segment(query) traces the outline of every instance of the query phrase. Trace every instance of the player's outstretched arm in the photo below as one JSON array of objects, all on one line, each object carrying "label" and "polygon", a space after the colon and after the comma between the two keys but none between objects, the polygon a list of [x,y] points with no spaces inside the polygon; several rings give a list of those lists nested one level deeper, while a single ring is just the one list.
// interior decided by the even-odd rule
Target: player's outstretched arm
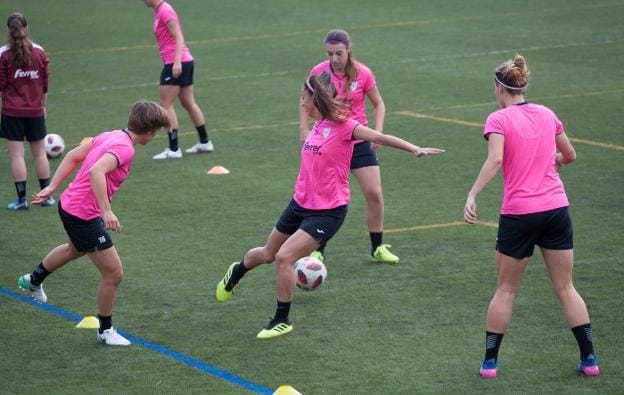
[{"label": "player's outstretched arm", "polygon": [[55,172],[48,186],[37,193],[33,194],[32,199],[32,204],[39,204],[46,200],[51,196],[67,177],[71,174],[78,164],[84,160],[92,146],[91,142],[86,144],[82,144],[68,152],[65,156]]},{"label": "player's outstretched arm", "polygon": [[381,133],[375,130],[369,128],[359,124],[355,129],[353,133],[354,138],[368,141],[373,143],[400,149],[412,153],[418,157],[428,155],[433,155],[445,153],[445,149],[433,148],[423,148],[415,145],[395,136]]}]

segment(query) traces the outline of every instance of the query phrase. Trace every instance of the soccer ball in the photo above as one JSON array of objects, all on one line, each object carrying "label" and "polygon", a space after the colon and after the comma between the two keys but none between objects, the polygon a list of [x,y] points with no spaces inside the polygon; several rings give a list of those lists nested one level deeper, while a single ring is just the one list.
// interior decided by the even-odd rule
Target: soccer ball
[{"label": "soccer ball", "polygon": [[323,262],[316,258],[308,256],[300,259],[294,264],[294,269],[297,279],[296,285],[301,289],[308,291],[316,290],[324,282],[327,277],[327,271]]},{"label": "soccer ball", "polygon": [[56,134],[47,134],[45,138],[45,148],[48,158],[55,158],[61,155],[65,148],[65,144],[63,139],[60,135]]}]

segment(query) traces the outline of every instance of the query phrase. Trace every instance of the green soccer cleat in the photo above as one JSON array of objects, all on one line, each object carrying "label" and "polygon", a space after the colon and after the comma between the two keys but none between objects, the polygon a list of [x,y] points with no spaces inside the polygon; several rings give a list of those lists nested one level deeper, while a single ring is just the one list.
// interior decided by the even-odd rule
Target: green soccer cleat
[{"label": "green soccer cleat", "polygon": [[228,291],[227,292],[226,287],[232,275],[234,269],[240,262],[235,262],[230,265],[226,274],[223,278],[217,285],[215,296],[217,301],[222,302],[226,301],[230,298],[232,294],[232,290]]},{"label": "green soccer cleat", "polygon": [[319,260],[324,263],[326,258],[322,252],[318,250],[316,250],[311,253],[310,252],[310,257],[313,257]]},{"label": "green soccer cleat", "polygon": [[266,339],[273,338],[284,335],[292,331],[293,327],[288,321],[284,322],[275,322],[271,321],[266,328],[260,331],[257,335],[257,339]]},{"label": "green soccer cleat", "polygon": [[390,252],[391,245],[387,244],[384,244],[377,247],[372,255],[375,261],[384,263],[395,264],[399,262],[399,257]]},{"label": "green soccer cleat", "polygon": [[43,289],[43,285],[35,286],[30,282],[31,276],[30,274],[26,274],[18,278],[18,287],[22,290],[30,293],[33,299],[34,299],[38,302],[43,304],[47,303],[47,296]]}]

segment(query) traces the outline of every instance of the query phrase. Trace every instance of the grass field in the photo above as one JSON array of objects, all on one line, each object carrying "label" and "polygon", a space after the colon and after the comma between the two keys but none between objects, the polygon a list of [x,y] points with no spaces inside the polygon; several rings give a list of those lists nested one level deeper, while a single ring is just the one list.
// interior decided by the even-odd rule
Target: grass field
[{"label": "grass field", "polygon": [[[196,97],[204,112],[216,152],[163,163],[150,159],[167,145],[165,135],[137,151],[132,172],[112,204],[125,233],[112,236],[124,263],[125,278],[119,290],[114,317],[115,325],[139,341],[124,350],[100,345],[91,331],[75,330],[71,317],[95,314],[98,272],[85,257],[50,276],[45,283],[52,311],[43,310],[17,297],[16,277],[30,271],[50,249],[66,239],[55,208],[16,213],[0,209],[0,393],[199,393],[220,394],[267,393],[285,383],[307,394],[524,393],[624,393],[624,321],[622,314],[624,271],[624,137],[621,114],[624,103],[624,0],[476,1],[446,0],[341,1],[231,0],[221,2],[174,0],[195,62]],[[275,295],[272,266],[265,266],[248,274],[231,300],[222,305],[214,301],[214,287],[232,261],[239,259],[248,248],[262,244],[290,197],[298,168],[298,98],[300,85],[310,68],[324,58],[322,40],[326,31],[337,26],[350,31],[356,57],[372,68],[388,109],[385,130],[421,145],[447,148],[444,156],[419,159],[388,148],[380,152],[386,210],[386,238],[402,261],[395,267],[370,262],[362,196],[355,181],[349,214],[342,229],[328,246],[328,280],[318,292],[296,293],[291,315],[294,333],[272,341],[259,341],[254,336],[273,312]],[[576,286],[589,306],[602,376],[593,380],[577,376],[578,349],[547,279],[540,253],[536,251],[514,310],[514,319],[502,344],[498,380],[485,382],[476,374],[483,355],[485,310],[496,285],[493,251],[501,192],[500,177],[480,195],[479,214],[484,223],[472,226],[461,224],[464,199],[487,153],[481,124],[496,107],[491,76],[495,65],[522,52],[532,69],[529,100],[547,105],[560,116],[577,151],[578,161],[562,170],[575,226]],[[20,9],[28,17],[31,36],[49,52],[52,73],[48,103],[48,130],[63,135],[70,150],[84,137],[125,126],[128,108],[138,98],[158,99],[160,60],[151,31],[152,13],[141,1],[2,0],[0,17]],[[0,203],[6,205],[15,195],[6,147],[0,147]],[[178,106],[183,149],[195,144],[196,134],[186,114]],[[206,171],[216,164],[230,169],[228,176],[207,176]],[[29,154],[28,194],[38,186]]]}]

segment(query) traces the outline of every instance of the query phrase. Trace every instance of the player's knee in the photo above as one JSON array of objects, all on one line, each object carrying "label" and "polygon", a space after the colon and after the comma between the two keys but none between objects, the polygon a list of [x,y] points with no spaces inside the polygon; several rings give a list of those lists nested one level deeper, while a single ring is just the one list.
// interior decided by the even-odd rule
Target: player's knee
[{"label": "player's knee", "polygon": [[266,263],[270,263],[276,260],[276,254],[266,249],[266,247],[261,250],[262,261]]},{"label": "player's knee", "polygon": [[553,289],[556,294],[560,299],[564,299],[567,296],[571,294],[575,294],[577,292],[576,291],[571,281],[567,281],[569,282],[554,283],[553,285]]},{"label": "player's knee", "polygon": [[292,254],[282,251],[278,251],[275,255],[275,264],[280,268],[284,267],[288,267],[294,262],[294,258]]},{"label": "player's knee", "polygon": [[372,190],[367,192],[366,195],[366,200],[369,205],[383,205],[383,195],[381,189],[377,189],[379,190]]},{"label": "player's knee", "polygon": [[105,279],[110,283],[116,286],[119,285],[122,281],[124,277],[124,273],[122,268],[113,271],[107,275]]}]

